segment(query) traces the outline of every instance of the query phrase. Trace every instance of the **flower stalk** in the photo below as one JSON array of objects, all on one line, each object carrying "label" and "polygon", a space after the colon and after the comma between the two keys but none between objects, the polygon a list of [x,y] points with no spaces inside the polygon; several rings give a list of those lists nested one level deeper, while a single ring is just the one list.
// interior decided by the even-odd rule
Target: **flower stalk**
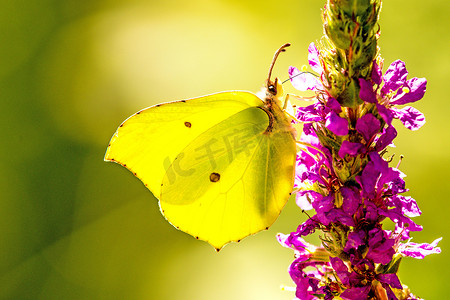
[{"label": "flower stalk", "polygon": [[[301,91],[312,90],[316,95],[314,104],[297,109],[296,118],[305,124],[299,144],[306,149],[298,153],[296,173],[297,203],[304,211],[314,209],[315,213],[288,235],[278,234],[278,240],[283,246],[294,249],[295,259],[288,270],[296,286],[296,298],[301,299],[417,299],[406,286],[402,285],[397,274],[402,257],[423,258],[427,255],[440,252],[439,239],[429,244],[413,244],[409,233],[423,229],[410,218],[419,216],[421,212],[415,200],[403,194],[407,191],[403,173],[396,167],[391,166],[395,158],[388,149],[397,135],[392,119],[399,119],[409,130],[417,130],[426,123],[423,114],[411,106],[402,106],[422,99],[425,93],[427,80],[416,77],[409,79],[405,63],[399,60],[392,63],[383,75],[383,61],[379,54],[377,43],[380,33],[378,19],[381,7],[381,0],[328,0],[323,12],[324,34],[320,42],[309,45],[309,66],[318,74],[318,78],[290,66],[289,72],[292,84]],[[306,242],[303,237],[313,234],[316,230],[320,232],[321,246],[315,246]],[[389,222],[395,226],[393,231],[384,229]]]},{"label": "flower stalk", "polygon": [[323,65],[325,86],[332,97],[336,99],[342,106],[346,107],[355,108],[363,102],[358,96],[359,92],[358,78],[369,78],[373,61],[378,52],[377,41],[379,34],[379,30],[377,22],[381,6],[381,1],[360,0],[358,1],[349,1],[329,0],[323,12],[324,35],[319,45],[320,54]]}]

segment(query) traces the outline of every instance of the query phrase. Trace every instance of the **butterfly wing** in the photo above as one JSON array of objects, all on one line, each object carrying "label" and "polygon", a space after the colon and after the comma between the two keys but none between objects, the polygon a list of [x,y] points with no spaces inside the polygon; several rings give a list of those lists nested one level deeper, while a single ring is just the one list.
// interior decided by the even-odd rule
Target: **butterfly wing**
[{"label": "butterfly wing", "polygon": [[252,107],[235,114],[206,131],[180,152],[165,175],[161,191],[160,206],[167,219],[175,226],[199,239],[207,241],[218,250],[231,241],[238,241],[247,236],[268,228],[275,221],[288,199],[293,186],[293,177],[296,149],[294,140],[290,132],[281,132],[267,133],[266,130],[269,125],[269,117],[265,111],[257,107]]},{"label": "butterfly wing", "polygon": [[209,243],[218,249],[230,241],[237,241],[249,235],[268,228],[276,219],[292,191],[295,156],[295,142],[290,132],[282,131],[266,132],[270,122],[267,112],[262,109],[264,103],[253,94],[245,92],[225,92],[191,100],[165,104],[144,110],[125,121],[114,135],[108,148],[105,159],[121,163],[136,175],[153,193],[160,201],[161,210],[165,216],[175,227]]},{"label": "butterfly wing", "polygon": [[175,157],[193,140],[213,126],[234,114],[247,108],[262,105],[262,101],[254,95],[248,92],[235,91],[219,93],[192,99],[160,104],[144,109],[130,117],[121,124],[111,139],[105,155],[105,161],[112,161],[120,164],[128,169],[144,183],[156,197],[160,197],[161,184],[167,169]]}]

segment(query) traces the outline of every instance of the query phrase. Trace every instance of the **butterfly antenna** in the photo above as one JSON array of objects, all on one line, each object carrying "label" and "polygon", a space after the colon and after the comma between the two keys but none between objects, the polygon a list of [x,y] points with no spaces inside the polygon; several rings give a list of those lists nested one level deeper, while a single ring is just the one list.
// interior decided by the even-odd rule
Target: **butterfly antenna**
[{"label": "butterfly antenna", "polygon": [[268,78],[268,82],[269,82],[271,77],[273,68],[278,57],[280,53],[285,51],[285,48],[289,47],[291,45],[290,43],[286,43],[279,48],[274,55],[272,62],[269,69]]},{"label": "butterfly antenna", "polygon": [[290,77],[282,82],[282,84],[283,84],[292,79],[296,77],[306,73],[309,74],[310,74],[318,78],[319,77],[318,75],[308,71],[303,71],[305,72],[301,72],[296,74],[295,75]]}]

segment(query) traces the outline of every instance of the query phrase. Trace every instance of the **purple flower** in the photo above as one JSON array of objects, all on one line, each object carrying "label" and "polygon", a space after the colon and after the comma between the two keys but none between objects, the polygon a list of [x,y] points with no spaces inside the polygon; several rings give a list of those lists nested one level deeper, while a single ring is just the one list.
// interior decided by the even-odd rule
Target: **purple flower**
[{"label": "purple flower", "polygon": [[408,106],[401,109],[394,109],[396,108],[391,109],[392,115],[393,113],[393,118],[397,118],[398,119],[403,123],[405,127],[411,130],[417,130],[425,124],[425,118],[423,114],[419,111],[412,107]]},{"label": "purple flower", "polygon": [[[422,214],[415,200],[401,194],[407,191],[404,180],[405,174],[393,167],[384,159],[387,146],[391,146],[398,133],[391,121],[398,118],[409,130],[417,130],[425,124],[425,118],[418,110],[409,106],[401,107],[397,106],[420,100],[424,95],[427,83],[424,78],[409,78],[404,62],[398,60],[391,64],[383,76],[379,65],[374,60],[369,80],[359,79],[360,97],[364,102],[357,107],[341,107],[340,103],[329,94],[332,90],[326,86],[338,84],[331,75],[341,76],[330,72],[330,61],[322,59],[326,51],[320,53],[312,42],[308,49],[309,64],[319,78],[293,67],[288,68],[293,86],[302,91],[311,90],[315,92],[317,101],[309,106],[298,108],[295,117],[304,124],[300,144],[307,149],[297,154],[295,183],[297,205],[304,210],[314,210],[313,214],[288,235],[278,234],[277,239],[283,246],[294,250],[295,258],[288,271],[296,286],[296,298],[301,299],[332,299],[337,296],[343,299],[364,299],[371,298],[380,293],[391,300],[397,299],[393,289],[400,289],[406,294],[396,274],[383,272],[394,271],[398,259],[402,256],[421,258],[433,253],[440,253],[441,249],[437,245],[441,238],[429,243],[418,244],[410,242],[410,232],[423,230],[411,219]],[[316,247],[306,242],[303,237],[311,234],[317,230],[321,230],[322,247]],[[384,230],[382,221],[389,219],[396,225],[393,231]],[[411,293],[408,299],[417,299]]]},{"label": "purple flower", "polygon": [[346,245],[345,246],[344,251],[348,253],[353,249],[357,249],[360,246],[364,245],[365,243],[366,232],[362,230],[356,230],[358,231],[353,231],[349,233]]},{"label": "purple flower", "polygon": [[395,207],[400,210],[403,215],[410,217],[416,217],[421,215],[421,212],[416,202],[413,198],[400,195],[397,194],[390,197],[386,199],[386,204],[391,207]]},{"label": "purple flower", "polygon": [[[299,71],[296,67],[289,67],[289,76],[291,80],[292,85],[297,89],[301,91],[312,90],[318,91],[319,90],[323,90],[323,86],[320,80],[313,75],[309,73]],[[313,70],[321,76],[323,72],[323,69],[320,63],[319,57],[319,53],[314,43],[310,43],[308,50],[309,54],[308,56],[309,64]]]},{"label": "purple flower", "polygon": [[344,136],[348,134],[348,120],[344,118],[340,117],[334,111],[330,111],[325,118],[326,119],[325,123],[325,127],[335,134],[339,136]]},{"label": "purple flower", "polygon": [[375,151],[380,151],[384,149],[389,145],[393,146],[392,142],[395,138],[397,136],[397,132],[395,128],[391,125],[387,126],[389,127],[384,128],[382,133],[378,138],[376,141]]},{"label": "purple flower", "polygon": [[[308,147],[308,152],[300,151],[297,156],[297,162],[295,179],[294,184],[294,188],[300,188],[305,189],[305,185],[312,185],[316,183],[324,185],[328,185],[329,178],[334,177],[332,170],[331,154],[328,149],[322,146],[314,131],[302,134],[300,141],[303,143],[311,145],[311,147]],[[311,201],[316,197],[315,194],[310,194],[307,189],[304,191],[297,192],[296,196],[296,200],[299,207],[305,210],[309,210],[312,209]]]},{"label": "purple flower", "polygon": [[380,121],[372,114],[371,113],[367,113],[367,114],[358,119],[356,125],[356,130],[364,137],[365,141],[369,144],[374,138],[376,134],[380,131],[381,125]]},{"label": "purple flower", "polygon": [[366,285],[367,286],[359,287],[353,287],[346,290],[340,295],[341,298],[345,300],[368,299],[367,298],[370,290],[370,286]]},{"label": "purple flower", "polygon": [[[319,176],[314,176],[311,171],[317,171],[313,168],[318,164],[318,160],[323,159],[322,151],[328,151],[321,146],[319,141],[317,137],[313,131],[309,133],[303,133],[299,141],[307,145],[311,145],[312,146],[307,148],[308,152],[302,151],[298,152],[297,157],[297,161],[296,176],[299,177],[298,183],[300,184],[306,180],[313,181]],[[317,151],[318,148],[321,152]]]},{"label": "purple flower", "polygon": [[351,156],[356,156],[357,154],[364,153],[365,147],[363,144],[359,143],[355,143],[345,140],[341,145],[338,155],[342,158],[344,158],[346,154],[350,155]]},{"label": "purple flower", "polygon": [[420,231],[424,228],[422,226],[418,225],[408,217],[403,215],[399,209],[395,208],[391,209],[384,209],[386,210],[381,209],[379,210],[379,214],[388,218],[392,220],[395,224],[395,233],[400,234],[401,234],[402,238],[403,239],[407,239],[411,236],[409,236],[409,232],[414,231]]},{"label": "purple flower", "polygon": [[338,114],[341,110],[339,103],[333,98],[328,98],[325,104],[318,102],[308,106],[298,108],[296,113],[296,117],[299,121],[304,122],[314,122],[324,124],[325,127],[335,134],[339,136],[344,136],[348,134],[349,127],[348,126],[348,120],[345,118],[339,116]]},{"label": "purple flower", "polygon": [[392,287],[398,289],[402,289],[402,287],[401,283],[396,274],[378,274],[377,279],[382,285],[386,292],[389,299],[393,299],[397,300],[397,298],[391,288]]},{"label": "purple flower", "polygon": [[285,247],[294,249],[296,251],[296,255],[297,257],[304,256],[302,257],[308,256],[308,258],[312,256],[312,253],[314,253],[318,247],[315,246],[306,242],[304,239],[299,236],[297,232],[294,232],[288,235],[280,233],[277,234],[277,239],[281,245]]},{"label": "purple flower", "polygon": [[[394,118],[399,119],[409,130],[416,130],[423,126],[425,122],[424,114],[411,107],[405,107],[402,109],[397,109],[392,106],[397,105],[401,105],[417,101],[423,98],[426,90],[426,86],[427,82],[425,78],[419,78],[415,77],[411,79],[407,80],[408,73],[403,61],[397,60],[392,63],[382,77],[384,84],[380,89],[381,82],[378,69],[378,65],[374,62],[372,76],[371,81],[359,78],[360,88],[360,98],[366,102],[371,103],[375,103],[379,113],[389,126]],[[379,85],[375,90],[374,85]]]},{"label": "purple flower", "polygon": [[375,267],[369,260],[364,259],[353,265],[352,267],[360,270],[358,273],[350,272],[346,264],[340,258],[334,257],[330,257],[330,263],[343,286],[346,288],[344,292],[339,295],[343,299],[355,300],[356,299],[367,299],[372,286],[372,280],[378,280],[386,291],[390,299],[397,299],[391,288],[402,289],[402,286],[396,274],[377,274],[375,271]]},{"label": "purple flower", "polygon": [[390,262],[395,252],[394,248],[395,240],[391,239],[387,236],[386,231],[376,228],[369,231],[368,238],[368,243],[369,249],[366,258],[371,260],[376,263],[387,264]]},{"label": "purple flower", "polygon": [[292,279],[296,285],[296,298],[301,299],[309,300],[318,299],[315,295],[320,289],[319,283],[323,280],[324,273],[322,269],[327,267],[328,263],[324,262],[312,261],[305,261],[304,257],[301,257],[294,260],[289,269],[289,273]]},{"label": "purple flower", "polygon": [[[419,78],[415,77],[406,81],[408,73],[404,62],[400,60],[395,60],[390,66],[383,77],[384,85],[381,89],[381,93],[384,95],[393,94],[391,100],[390,98],[390,103],[396,105],[400,105],[420,100],[424,95],[426,90],[426,86],[427,82],[425,78]],[[409,91],[405,92],[403,88],[407,88]]]},{"label": "purple flower", "polygon": [[399,245],[398,252],[405,256],[414,257],[412,258],[422,259],[426,256],[432,254],[436,254],[441,253],[441,248],[436,246],[442,239],[442,237],[435,240],[430,244],[424,243],[419,244],[410,242],[404,243]]}]

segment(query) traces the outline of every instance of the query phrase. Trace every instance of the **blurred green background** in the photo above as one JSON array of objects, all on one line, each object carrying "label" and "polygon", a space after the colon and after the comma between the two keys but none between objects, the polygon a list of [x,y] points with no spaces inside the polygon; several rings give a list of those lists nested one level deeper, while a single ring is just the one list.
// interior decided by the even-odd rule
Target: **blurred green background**
[{"label": "blurred green background", "polygon": [[[106,0],[102,1],[2,0],[0,14],[0,98],[1,158],[0,171],[0,299],[293,299],[293,293],[280,290],[280,285],[292,285],[287,269],[293,258],[293,252],[278,245],[275,238],[277,232],[289,233],[306,218],[291,200],[271,230],[225,247],[219,255],[207,244],[178,231],[164,220],[152,195],[130,172],[116,164],[103,162],[103,156],[109,140],[118,125],[132,113],[159,102],[188,98],[219,91],[235,89],[258,91],[265,79],[274,51],[286,41],[294,44],[280,58],[274,71],[276,76],[286,80],[288,65],[306,65],[307,45],[322,35],[320,11],[325,1],[287,0],[271,1],[209,0],[174,1]],[[412,1],[391,0],[384,3],[380,21],[382,32],[380,44],[386,65],[398,58],[405,60],[411,76],[425,77],[429,80],[426,98],[414,105],[427,116],[427,123],[418,133],[400,129],[393,152],[406,155],[400,167],[407,175],[408,194],[417,199],[424,214],[415,221],[425,226],[423,232],[413,234],[415,242],[429,242],[443,235],[442,254],[429,256],[423,260],[404,259],[400,269],[400,279],[420,296],[429,299],[439,299],[448,294],[449,263],[448,252],[449,216],[449,106],[448,102],[450,5],[446,0]],[[286,84],[288,92],[296,92]]]}]

